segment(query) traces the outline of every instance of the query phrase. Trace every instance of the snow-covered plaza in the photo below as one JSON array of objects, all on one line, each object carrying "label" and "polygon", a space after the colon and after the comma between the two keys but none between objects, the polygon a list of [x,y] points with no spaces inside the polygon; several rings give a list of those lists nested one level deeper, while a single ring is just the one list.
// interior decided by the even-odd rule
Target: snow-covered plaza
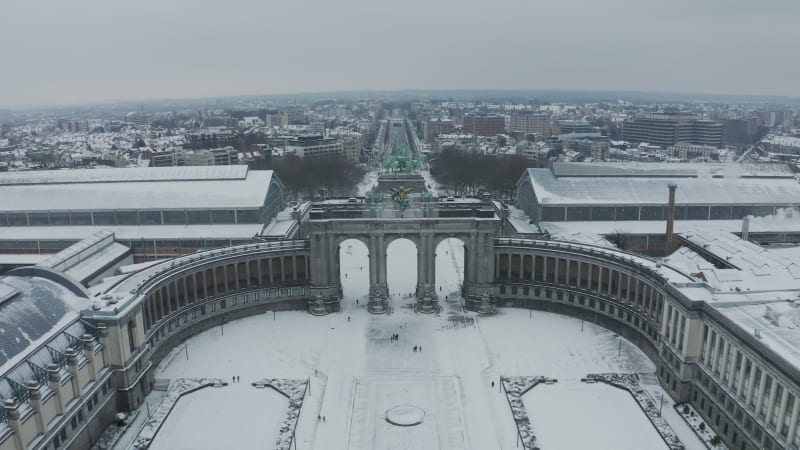
[{"label": "snow-covered plaza", "polygon": [[[639,349],[610,331],[587,322],[555,314],[503,307],[493,316],[481,316],[463,311],[458,293],[464,261],[461,241],[450,239],[437,247],[436,278],[441,312],[433,315],[417,314],[413,308],[416,271],[415,247],[408,241],[395,241],[388,250],[388,279],[391,311],[385,315],[370,315],[365,308],[368,284],[366,247],[353,240],[341,245],[341,268],[344,297],[341,312],[318,318],[302,311],[268,313],[226,323],[194,336],[174,349],[156,370],[156,379],[214,377],[229,381],[236,376],[241,381],[220,389],[206,388],[183,397],[161,427],[151,448],[265,448],[265,443],[274,442],[288,402],[273,391],[255,389],[250,383],[265,378],[310,379],[310,383],[296,431],[297,449],[518,449],[516,425],[499,381],[504,376],[542,375],[559,379],[555,385],[539,385],[523,397],[541,449],[652,449],[667,447],[629,393],[603,384],[582,384],[580,379],[590,373],[625,372],[642,373],[643,384],[657,404],[664,395],[663,414],[688,449],[705,448],[672,408],[671,401],[656,384],[653,364]],[[386,420],[387,411],[398,406],[414,406],[400,410],[399,417],[421,423],[410,426],[395,426]],[[161,393],[153,392],[148,402],[156,401]]]}]

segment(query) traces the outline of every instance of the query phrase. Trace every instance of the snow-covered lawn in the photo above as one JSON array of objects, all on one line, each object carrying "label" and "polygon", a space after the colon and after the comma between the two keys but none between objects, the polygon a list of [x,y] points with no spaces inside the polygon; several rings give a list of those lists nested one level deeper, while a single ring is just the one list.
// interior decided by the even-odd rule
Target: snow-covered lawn
[{"label": "snow-covered lawn", "polygon": [[523,400],[530,414],[538,444],[542,449],[575,450],[583,450],[589,448],[596,450],[646,450],[668,449],[665,443],[628,392],[602,383],[588,384],[572,381],[560,382],[556,384],[549,385],[540,384],[523,396]]},{"label": "snow-covered lawn", "polygon": [[205,388],[182,397],[167,417],[149,448],[155,450],[245,448],[275,448],[279,425],[286,414],[289,401],[286,397],[271,389],[258,389],[242,382],[230,384],[224,388]]},{"label": "snow-covered lawn", "polygon": [[[297,430],[298,449],[336,450],[354,448],[406,449],[422,448],[516,449],[516,427],[504,394],[490,384],[503,376],[540,375],[558,378],[557,386],[539,386],[530,392],[566,386],[582,389],[579,379],[591,372],[654,372],[653,364],[634,346],[605,329],[564,316],[520,309],[500,309],[496,316],[482,317],[463,313],[459,301],[450,294],[458,291],[461,278],[455,267],[464,263],[458,241],[449,241],[438,248],[436,283],[443,287],[440,296],[441,314],[417,315],[411,306],[415,299],[402,297],[416,288],[415,249],[409,241],[398,241],[391,249],[388,262],[391,314],[372,316],[364,309],[369,277],[365,246],[343,243],[341,267],[345,294],[341,312],[318,318],[301,311],[270,313],[226,323],[223,334],[219,326],[188,339],[188,362],[181,344],[156,370],[155,378],[218,377],[226,381],[236,374],[249,395],[237,396],[231,387],[216,390],[221,396],[230,391],[231,399],[208,404],[201,414],[221,414],[234,404],[247,415],[263,414],[261,398],[268,390],[254,390],[249,383],[265,378],[310,379],[310,391],[304,401]],[[663,443],[627,392],[615,390],[618,395],[600,399],[607,410],[617,411],[617,402],[634,409],[637,420],[626,426],[634,434],[653,433],[663,448]],[[424,409],[427,417],[419,426],[394,427],[385,421],[386,410],[404,403]],[[258,426],[242,420],[236,430],[237,437],[255,439],[277,426],[282,418],[261,419]],[[588,398],[566,397],[563,401],[583,411],[599,401],[591,393],[602,386],[589,386]],[[576,433],[568,425],[571,416],[565,411],[558,430],[584,439],[584,448],[594,447],[594,435]],[[179,434],[194,433],[201,424]],[[413,346],[422,346],[422,352],[413,352]],[[390,340],[392,334],[399,334],[399,340]],[[691,439],[696,437],[682,424]]]}]

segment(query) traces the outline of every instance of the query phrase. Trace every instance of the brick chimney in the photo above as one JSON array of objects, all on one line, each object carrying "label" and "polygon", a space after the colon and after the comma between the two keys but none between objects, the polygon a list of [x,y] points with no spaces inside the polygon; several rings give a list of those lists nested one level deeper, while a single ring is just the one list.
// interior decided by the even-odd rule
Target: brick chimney
[{"label": "brick chimney", "polygon": [[675,216],[675,193],[677,188],[677,184],[668,184],[669,194],[667,216],[666,239],[665,249],[667,254],[671,253],[675,248],[674,226]]}]

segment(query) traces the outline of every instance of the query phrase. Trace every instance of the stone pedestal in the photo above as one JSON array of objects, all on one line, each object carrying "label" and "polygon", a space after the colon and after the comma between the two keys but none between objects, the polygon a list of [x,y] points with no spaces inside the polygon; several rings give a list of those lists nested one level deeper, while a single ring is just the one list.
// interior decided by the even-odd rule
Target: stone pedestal
[{"label": "stone pedestal", "polygon": [[329,310],[327,306],[324,298],[321,296],[315,299],[309,299],[309,313],[316,316],[323,316],[329,314]]},{"label": "stone pedestal", "polygon": [[315,287],[310,289],[311,296],[308,300],[308,312],[313,315],[318,316],[326,315],[332,312],[336,312],[340,310],[340,299],[336,287]]},{"label": "stone pedestal", "polygon": [[480,314],[494,314],[496,310],[495,300],[490,293],[489,288],[485,288],[478,296],[471,288],[472,293],[468,295],[465,300],[465,308],[468,310],[474,311]]},{"label": "stone pedestal", "polygon": [[384,286],[378,286],[370,289],[367,307],[368,312],[375,314],[385,314],[388,310],[388,296]]},{"label": "stone pedestal", "polygon": [[418,288],[418,297],[415,306],[415,311],[426,314],[431,314],[437,312],[439,308],[433,285],[432,286],[427,285],[421,288]]}]

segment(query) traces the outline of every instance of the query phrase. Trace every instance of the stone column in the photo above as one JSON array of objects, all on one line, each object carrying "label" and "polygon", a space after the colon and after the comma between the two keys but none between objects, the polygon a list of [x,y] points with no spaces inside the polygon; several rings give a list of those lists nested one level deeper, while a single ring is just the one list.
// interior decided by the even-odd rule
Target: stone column
[{"label": "stone column", "polygon": [[[465,274],[464,278],[467,285],[475,285],[477,280],[477,258],[473,257],[468,259],[465,269]],[[471,233],[465,244],[470,250],[474,252],[478,248],[477,241],[477,233]]]},{"label": "stone column", "polygon": [[43,422],[42,409],[40,385],[36,380],[28,380],[25,384],[29,394],[29,400],[31,405],[37,412],[33,416],[36,424],[37,434],[38,435],[44,434],[46,430]]},{"label": "stone column", "polygon": [[783,417],[786,411],[787,402],[789,393],[788,389],[784,388],[782,394],[781,398],[776,400],[779,406],[778,411],[778,415],[776,421],[776,427],[775,429],[778,434],[783,426]]},{"label": "stone column", "polygon": [[428,261],[427,254],[428,250],[427,245],[427,235],[423,232],[420,236],[420,240],[417,246],[417,278],[416,297],[421,298],[424,293],[424,287],[427,282],[428,274],[428,267],[427,269]]},{"label": "stone column", "polygon": [[387,286],[387,250],[383,233],[379,234],[377,238],[379,256],[378,259],[378,276],[379,282],[383,289],[386,294],[388,291]]},{"label": "stone column", "polygon": [[66,364],[67,370],[71,373],[72,377],[72,382],[77,398],[82,394],[82,387],[78,378],[78,351],[71,347],[68,347],[64,353],[66,357]]},{"label": "stone column", "polygon": [[589,290],[591,289],[593,270],[593,264],[589,263],[588,264],[587,275],[587,279],[585,289]]},{"label": "stone column", "polygon": [[[273,265],[272,260],[274,259],[270,257],[266,259],[268,267],[268,271],[269,279],[270,284],[273,284],[275,279],[275,275],[273,272]],[[317,273],[318,279],[314,284],[319,284],[324,277],[324,270],[320,269]],[[322,265],[320,262],[320,268]]]},{"label": "stone column", "polygon": [[542,272],[543,282],[547,282],[548,273],[547,268],[548,270],[548,258],[547,256],[543,256],[543,268]]},{"label": "stone column", "polygon": [[216,266],[211,269],[212,271],[213,292],[212,296],[213,295],[218,295],[219,293],[217,275],[217,266]]},{"label": "stone column", "polygon": [[181,278],[181,283],[183,287],[183,302],[181,306],[185,306],[189,304],[190,303],[189,292],[187,284],[187,280],[188,276]]},{"label": "stone column", "polygon": [[426,269],[427,273],[425,283],[432,286],[433,294],[435,298],[435,282],[436,274],[435,276],[436,266],[436,248],[434,236],[428,232],[427,234],[423,235],[423,242],[422,246],[425,250]]},{"label": "stone column", "polygon": [[[312,278],[313,285],[320,286],[326,284],[327,280],[327,268],[325,267],[326,259],[326,245],[324,234],[313,234],[311,240],[312,244],[311,249],[311,253],[315,269]],[[271,259],[268,259],[269,271],[269,279],[271,284],[274,279],[274,275],[272,272],[272,266]]]},{"label": "stone column", "polygon": [[796,431],[797,424],[798,420],[798,416],[800,413],[800,398],[796,398],[793,407],[789,424],[789,427],[787,435],[788,437],[787,439],[791,442]]},{"label": "stone column", "polygon": [[88,361],[92,376],[92,380],[96,379],[97,374],[102,367],[98,367],[96,359],[95,350],[96,338],[90,334],[86,333],[81,336],[82,345],[84,354]]},{"label": "stone column", "polygon": [[246,279],[245,284],[247,288],[251,288],[252,287],[251,276],[251,272],[250,265],[251,261],[246,259],[244,263],[245,265]]},{"label": "stone column", "polygon": [[532,254],[531,256],[530,254],[531,262],[531,281],[534,281],[536,278],[536,254]]},{"label": "stone column", "polygon": [[3,405],[7,414],[7,421],[11,428],[14,432],[12,436],[15,442],[15,448],[21,449],[25,448],[22,439],[22,431],[20,421],[20,413],[19,411],[20,403],[12,398],[4,400]]},{"label": "stone column", "polygon": [[369,237],[368,256],[369,260],[369,281],[370,291],[379,284],[378,277],[378,265],[379,253],[377,249],[377,238],[375,234],[370,234]]},{"label": "stone column", "polygon": [[142,303],[142,310],[144,322],[145,330],[149,329],[152,323],[150,314],[149,305],[150,297],[146,297]]},{"label": "stone column", "polygon": [[469,250],[466,254],[469,260],[475,260],[477,264],[483,264],[482,274],[478,280],[481,283],[492,283],[496,280],[492,277],[495,272],[494,266],[495,262],[494,253],[494,243],[491,235],[487,233],[481,234],[482,242],[478,245],[480,246]]},{"label": "stone column", "polygon": [[557,284],[559,283],[559,263],[560,259],[558,258],[552,258],[554,261],[554,280],[553,282]]},{"label": "stone column", "polygon": [[328,265],[328,270],[329,276],[328,281],[328,285],[334,285],[339,286],[340,282],[339,275],[337,272],[338,262],[339,264],[338,257],[337,247],[335,244],[336,240],[334,236],[329,235],[327,236],[328,246],[328,259],[327,257]]},{"label": "stone column", "polygon": [[47,382],[49,386],[54,392],[53,400],[56,412],[56,415],[64,415],[64,403],[62,397],[61,378],[61,374],[59,366],[55,364],[48,364],[46,368],[48,374],[48,378]]}]

